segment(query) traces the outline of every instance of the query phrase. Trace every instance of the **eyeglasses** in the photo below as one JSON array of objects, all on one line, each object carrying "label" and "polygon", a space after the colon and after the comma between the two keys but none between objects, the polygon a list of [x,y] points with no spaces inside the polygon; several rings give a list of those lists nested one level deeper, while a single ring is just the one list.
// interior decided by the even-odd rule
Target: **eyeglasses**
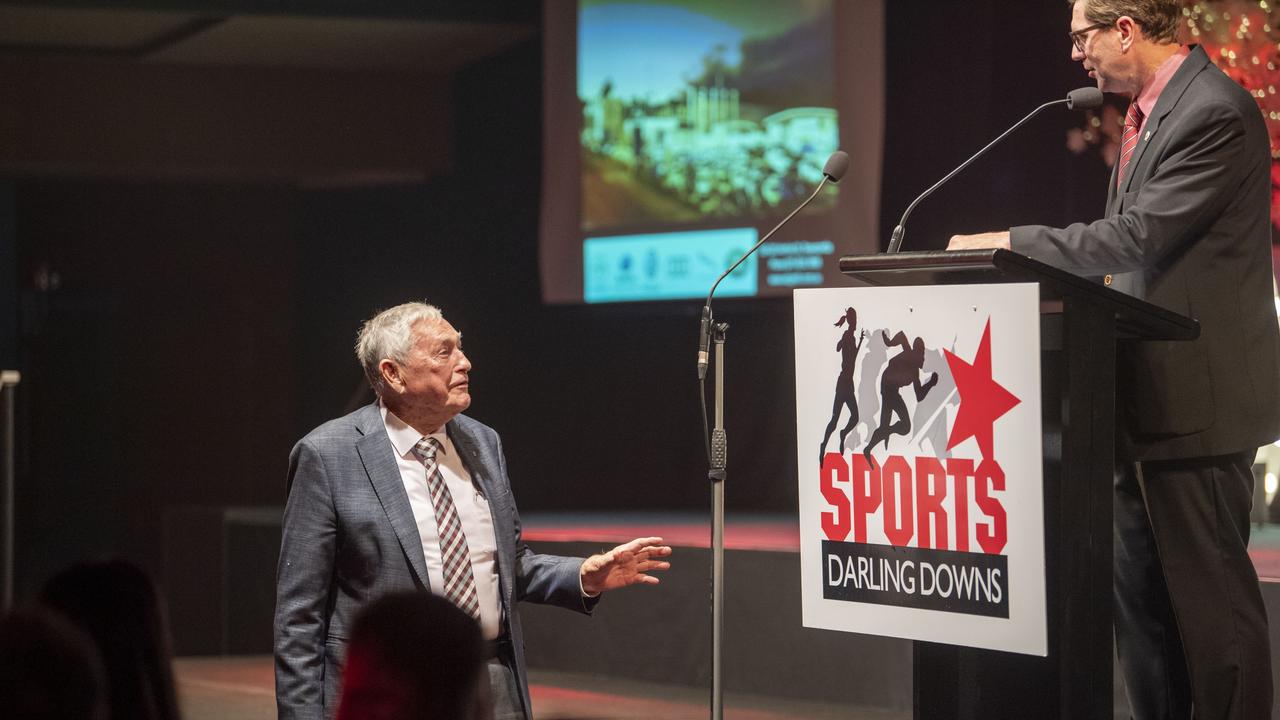
[{"label": "eyeglasses", "polygon": [[1110,27],[1113,23],[1104,22],[1100,22],[1075,31],[1069,32],[1069,36],[1074,46],[1079,52],[1084,53],[1085,49],[1085,35],[1094,30]]}]

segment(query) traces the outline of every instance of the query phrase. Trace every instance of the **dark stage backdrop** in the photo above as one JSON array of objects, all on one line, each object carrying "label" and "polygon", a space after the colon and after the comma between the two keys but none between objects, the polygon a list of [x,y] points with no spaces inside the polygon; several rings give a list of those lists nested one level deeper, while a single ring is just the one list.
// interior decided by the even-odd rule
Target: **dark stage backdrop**
[{"label": "dark stage backdrop", "polygon": [[[451,131],[437,139],[452,160],[423,184],[323,190],[264,184],[18,180],[13,196],[22,266],[23,420],[19,538],[20,590],[29,593],[45,574],[76,555],[126,553],[159,571],[162,512],[175,505],[281,505],[287,454],[293,441],[315,425],[369,399],[350,349],[359,321],[379,308],[415,297],[438,303],[462,333],[474,366],[472,416],[501,431],[522,510],[702,510],[709,504],[694,369],[698,302],[584,307],[543,307],[537,277],[538,202],[541,158],[541,47],[537,38],[453,76]],[[939,0],[888,4],[886,134],[882,226],[890,229],[911,198],[1032,108],[1089,81],[1069,59],[1066,4]],[[730,456],[727,499],[729,510],[795,513],[794,393],[791,303],[783,300],[717,302],[716,317],[730,323],[726,395]],[[1099,161],[1067,154],[1064,133],[1080,120],[1061,110],[1048,113],[917,211],[907,232],[906,248],[940,248],[950,233],[995,229],[1021,222],[1089,219],[1101,212],[1106,170]],[[51,256],[67,271],[61,297],[34,289],[40,261]]]},{"label": "dark stage backdrop", "polygon": [[137,182],[42,182],[20,182],[16,197],[23,261],[19,461],[17,504],[17,566],[20,589],[29,593],[44,576],[76,558],[109,554],[136,558],[158,573],[161,519],[166,508],[178,505],[250,505],[278,502],[282,458],[293,433],[293,314],[295,190],[274,185]]},{"label": "dark stage backdrop", "polygon": [[[301,426],[331,417],[360,379],[348,350],[358,319],[377,308],[410,296],[439,303],[460,330],[474,366],[472,415],[502,432],[522,509],[701,509],[709,499],[694,376],[698,302],[596,307],[541,306],[536,275],[538,177],[540,158],[538,47],[534,44],[460,74],[456,83],[455,175],[421,188],[312,194],[306,206],[303,246],[301,341],[308,360],[300,369]],[[1069,59],[1065,8],[993,2],[889,3],[888,108],[884,227],[891,227],[912,197],[1031,109],[1089,81]],[[716,316],[730,323],[726,399],[730,452],[729,509],[787,513],[795,512],[794,388],[790,300],[718,301]],[[1059,222],[1100,213],[1107,170],[1099,160],[1074,158],[1065,149],[1066,130],[1080,120],[1065,111],[1049,113],[915,212],[906,247],[939,248],[951,232],[994,229],[1018,222]],[[327,401],[314,394],[327,387]]]}]

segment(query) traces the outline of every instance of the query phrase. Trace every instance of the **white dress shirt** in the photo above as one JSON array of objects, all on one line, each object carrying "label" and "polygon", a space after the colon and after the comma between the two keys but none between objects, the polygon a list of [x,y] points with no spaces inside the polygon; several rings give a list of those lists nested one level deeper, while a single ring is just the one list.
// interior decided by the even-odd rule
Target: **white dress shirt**
[{"label": "white dress shirt", "polygon": [[411,451],[425,437],[434,437],[442,445],[437,457],[440,472],[451,494],[466,540],[479,603],[481,629],[485,639],[494,640],[501,634],[502,609],[500,604],[496,538],[489,504],[478,486],[474,483],[460,456],[443,427],[426,436],[406,424],[385,406],[380,404],[385,429],[397,457],[397,462],[421,539],[431,591],[443,597],[445,587],[444,570],[434,506],[431,500],[425,467]]}]

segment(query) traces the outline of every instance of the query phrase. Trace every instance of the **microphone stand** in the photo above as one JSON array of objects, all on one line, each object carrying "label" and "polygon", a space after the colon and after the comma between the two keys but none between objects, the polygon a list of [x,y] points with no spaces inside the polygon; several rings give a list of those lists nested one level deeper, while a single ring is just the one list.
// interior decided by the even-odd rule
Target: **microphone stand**
[{"label": "microphone stand", "polygon": [[[845,169],[829,160],[822,179],[811,195],[763,237],[716,280],[709,293],[701,314],[698,362],[699,393],[702,409],[706,447],[709,464],[708,478],[712,486],[712,657],[711,720],[723,720],[722,644],[723,640],[723,624],[724,486],[727,475],[727,437],[723,423],[723,391],[725,340],[728,323],[714,323],[710,307],[713,295],[719,284],[759,248],[779,229],[817,197],[828,181],[837,182]],[[705,377],[707,368],[709,343],[714,345],[715,364],[714,403],[715,426],[708,439],[705,432],[706,420]],[[844,157],[843,162],[847,164],[847,155],[836,153]]]},{"label": "microphone stand", "polygon": [[17,370],[0,370],[0,612],[7,611],[12,607],[14,599],[14,556],[15,500],[14,437],[15,429],[14,412],[16,387],[22,378]]},{"label": "microphone stand", "polygon": [[724,352],[727,323],[715,323],[711,331],[715,357],[714,406],[714,428],[712,432],[710,465],[708,476],[712,486],[712,614],[713,618],[712,639],[712,720],[723,720],[722,649],[723,634],[724,524],[724,488],[726,476],[727,438],[724,428],[723,404]]}]

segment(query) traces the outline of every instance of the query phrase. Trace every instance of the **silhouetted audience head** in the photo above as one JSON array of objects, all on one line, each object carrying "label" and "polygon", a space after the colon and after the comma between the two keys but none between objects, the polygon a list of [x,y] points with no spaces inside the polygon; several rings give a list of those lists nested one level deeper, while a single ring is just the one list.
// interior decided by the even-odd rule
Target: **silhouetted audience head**
[{"label": "silhouetted audience head", "polygon": [[101,663],[91,639],[55,614],[43,609],[24,609],[14,611],[0,618],[0,716],[29,720],[102,720],[106,718],[105,685]]},{"label": "silhouetted audience head", "polygon": [[46,583],[40,595],[40,602],[60,613],[90,636],[96,645],[106,670],[109,717],[113,720],[175,720],[179,717],[173,680],[167,628],[158,591],[148,574],[137,566],[123,560],[78,563],[57,574]]},{"label": "silhouetted audience head", "polygon": [[486,664],[488,654],[477,622],[451,603],[426,591],[388,594],[366,605],[354,621],[349,640],[337,720],[490,720],[492,713]]}]

